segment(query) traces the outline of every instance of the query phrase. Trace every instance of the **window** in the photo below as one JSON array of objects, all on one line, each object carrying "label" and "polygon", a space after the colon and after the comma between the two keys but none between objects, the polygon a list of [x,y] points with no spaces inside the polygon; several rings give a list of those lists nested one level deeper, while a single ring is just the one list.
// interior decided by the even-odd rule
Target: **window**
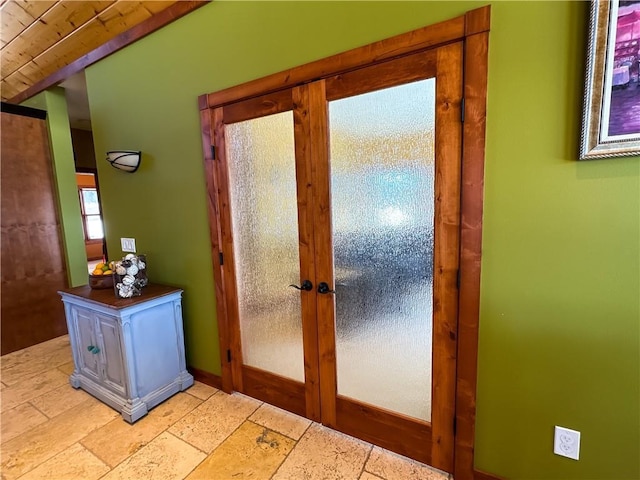
[{"label": "window", "polygon": [[85,240],[100,240],[104,238],[103,227],[99,202],[96,188],[90,188],[80,187],[79,192]]}]

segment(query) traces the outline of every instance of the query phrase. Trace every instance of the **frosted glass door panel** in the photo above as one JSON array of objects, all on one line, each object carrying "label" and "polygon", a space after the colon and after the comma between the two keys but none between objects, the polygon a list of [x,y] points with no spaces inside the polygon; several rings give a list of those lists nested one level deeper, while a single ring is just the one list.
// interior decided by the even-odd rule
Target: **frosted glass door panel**
[{"label": "frosted glass door panel", "polygon": [[292,111],[226,125],[226,134],[236,271],[241,335],[244,364],[258,368],[299,381],[304,381],[304,373],[300,293],[287,285],[299,283],[299,257],[293,116]]},{"label": "frosted glass door panel", "polygon": [[336,345],[338,394],[427,421],[431,418],[433,232],[434,216],[434,172],[435,78],[329,102],[332,185],[332,209],[336,296]]}]

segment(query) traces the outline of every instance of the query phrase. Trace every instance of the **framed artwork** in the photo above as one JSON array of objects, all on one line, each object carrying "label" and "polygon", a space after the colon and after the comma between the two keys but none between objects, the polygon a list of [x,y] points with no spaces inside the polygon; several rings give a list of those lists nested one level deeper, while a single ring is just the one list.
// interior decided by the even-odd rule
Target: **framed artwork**
[{"label": "framed artwork", "polygon": [[640,154],[640,0],[624,1],[620,0],[608,1],[592,0],[591,7],[583,118],[580,151],[580,159],[605,158]]}]

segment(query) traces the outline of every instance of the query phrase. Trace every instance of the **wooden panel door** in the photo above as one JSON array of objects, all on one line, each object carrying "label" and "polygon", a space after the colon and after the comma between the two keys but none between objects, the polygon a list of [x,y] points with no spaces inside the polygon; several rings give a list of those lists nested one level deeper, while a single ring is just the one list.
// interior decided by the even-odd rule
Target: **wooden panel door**
[{"label": "wooden panel door", "polygon": [[63,309],[57,291],[68,287],[66,268],[62,246],[46,121],[43,111],[3,104],[1,132],[2,138],[1,191],[2,253],[1,350],[3,355],[62,335],[67,332]]},{"label": "wooden panel door", "polygon": [[313,265],[312,210],[306,206],[310,201],[310,173],[297,137],[302,134],[299,113],[294,111],[294,98],[299,92],[290,89],[215,109],[212,113],[218,163],[214,173],[219,185],[217,199],[221,243],[220,248],[225,296],[224,307],[229,318],[231,343],[227,358],[231,362],[233,389],[296,413],[320,421],[319,394],[317,387],[317,367],[315,315],[315,295],[311,281],[314,277]]},{"label": "wooden panel door", "polygon": [[325,91],[325,99],[316,106],[327,110],[324,132],[311,141],[311,148],[322,153],[326,160],[317,162],[314,177],[315,245],[316,283],[322,287],[317,295],[322,423],[447,471],[453,470],[459,243],[461,160],[462,43],[457,43],[321,80],[322,86],[310,86]]}]

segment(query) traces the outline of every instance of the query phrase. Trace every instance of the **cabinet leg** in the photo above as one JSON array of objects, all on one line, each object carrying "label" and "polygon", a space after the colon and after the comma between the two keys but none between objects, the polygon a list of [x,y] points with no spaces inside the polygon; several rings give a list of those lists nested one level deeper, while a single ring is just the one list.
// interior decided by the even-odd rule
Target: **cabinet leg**
[{"label": "cabinet leg", "polygon": [[194,380],[193,376],[189,373],[185,371],[183,372],[182,372],[179,378],[180,386],[180,391],[183,391],[190,387],[194,384]]},{"label": "cabinet leg", "polygon": [[78,389],[79,387],[80,389],[80,380],[76,374],[74,372],[69,378],[70,385],[74,388]]},{"label": "cabinet leg", "polygon": [[133,402],[129,402],[122,407],[121,414],[123,419],[129,423],[133,423],[148,413],[148,409],[146,403],[141,402],[139,399],[135,399]]}]

